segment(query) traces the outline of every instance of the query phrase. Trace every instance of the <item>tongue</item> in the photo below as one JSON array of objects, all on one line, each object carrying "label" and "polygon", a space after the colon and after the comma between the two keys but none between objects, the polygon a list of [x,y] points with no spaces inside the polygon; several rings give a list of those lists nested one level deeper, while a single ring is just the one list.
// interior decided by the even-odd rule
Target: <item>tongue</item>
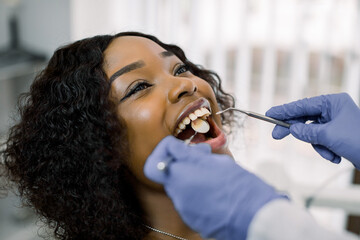
[{"label": "tongue", "polygon": [[[184,130],[176,137],[179,139],[184,140],[188,139],[195,134],[195,132],[192,128],[188,128]],[[191,142],[193,143],[197,143],[205,141],[206,139],[205,135],[201,133],[197,132],[197,134],[192,138]]]},{"label": "tongue", "polygon": [[198,143],[206,141],[206,139],[205,135],[201,133],[197,133],[191,141],[191,143]]}]

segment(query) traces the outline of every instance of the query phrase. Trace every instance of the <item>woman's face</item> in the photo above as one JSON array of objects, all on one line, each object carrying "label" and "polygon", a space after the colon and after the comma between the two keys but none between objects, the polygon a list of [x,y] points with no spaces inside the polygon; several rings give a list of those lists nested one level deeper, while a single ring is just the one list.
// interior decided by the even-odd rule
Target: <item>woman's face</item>
[{"label": "woman's face", "polygon": [[[201,108],[208,108],[213,114],[219,110],[213,90],[206,81],[192,74],[178,57],[164,49],[156,43],[147,38],[132,36],[123,36],[113,40],[105,52],[105,62],[104,69],[111,82],[111,94],[112,100],[116,101],[118,115],[124,120],[127,127],[130,150],[130,167],[137,179],[146,184],[153,184],[143,175],[143,167],[147,158],[162,138],[172,135],[183,140],[189,138],[194,132],[191,127],[191,123],[187,124],[185,129],[178,133],[184,126],[180,126],[190,114]],[[213,152],[230,154],[226,145],[226,138],[223,132],[219,115],[211,114],[206,120],[210,127],[210,131],[205,134],[197,133],[193,139],[193,143],[206,142],[210,144]]]}]

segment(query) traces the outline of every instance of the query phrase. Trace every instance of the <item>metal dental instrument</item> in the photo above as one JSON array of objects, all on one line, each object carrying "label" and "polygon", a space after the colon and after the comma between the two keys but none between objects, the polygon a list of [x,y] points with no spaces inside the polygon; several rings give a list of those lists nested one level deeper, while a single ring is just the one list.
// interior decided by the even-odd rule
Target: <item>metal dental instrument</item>
[{"label": "metal dental instrument", "polygon": [[234,108],[231,107],[224,110],[215,113],[218,115],[230,110],[231,110],[240,112],[245,114],[251,117],[255,118],[272,123],[288,128],[290,128],[290,124],[276,119],[268,117],[264,115],[250,111],[240,110],[242,109]]},{"label": "metal dental instrument", "polygon": [[[174,160],[170,157],[168,157],[168,158],[162,161],[158,162],[157,167],[158,170],[162,171],[166,171],[167,168],[170,162]],[[195,136],[197,134],[196,130],[195,133],[189,138],[185,140],[184,139],[185,144],[189,145],[191,141]]]},{"label": "metal dental instrument", "polygon": [[187,144],[188,145],[189,145],[191,141],[195,136],[198,132],[196,130],[195,133],[189,138],[183,141]]}]

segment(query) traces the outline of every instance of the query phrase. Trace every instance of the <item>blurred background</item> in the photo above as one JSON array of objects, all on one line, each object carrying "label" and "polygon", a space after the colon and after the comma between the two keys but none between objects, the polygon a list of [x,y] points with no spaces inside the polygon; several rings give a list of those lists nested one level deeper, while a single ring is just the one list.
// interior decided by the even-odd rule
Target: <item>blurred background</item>
[{"label": "blurred background", "polygon": [[[122,31],[136,30],[151,34],[168,43],[173,43],[182,47],[190,60],[216,71],[223,80],[225,89],[235,95],[238,107],[264,114],[271,106],[306,97],[329,93],[348,92],[359,106],[360,92],[360,0],[101,0],[0,0],[0,129],[1,141],[5,140],[18,95],[28,89],[36,73],[42,69],[56,48],[76,40],[100,34],[112,34]],[[339,165],[329,163],[316,154],[310,145],[297,141],[291,136],[277,142],[270,137],[273,125],[240,116],[240,126],[231,137],[231,148],[238,162],[291,196],[294,202],[308,208],[320,224],[336,232],[351,231],[360,234],[360,176],[348,162],[344,161]],[[37,239],[38,224],[31,209],[19,208],[20,200],[10,193],[0,200],[0,239]]]}]

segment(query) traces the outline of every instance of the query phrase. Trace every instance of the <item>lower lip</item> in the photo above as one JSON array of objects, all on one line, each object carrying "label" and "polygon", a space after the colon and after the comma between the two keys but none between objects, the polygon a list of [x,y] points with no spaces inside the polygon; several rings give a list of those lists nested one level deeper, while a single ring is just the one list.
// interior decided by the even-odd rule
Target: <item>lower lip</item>
[{"label": "lower lip", "polygon": [[[212,152],[222,149],[225,145],[226,147],[227,139],[224,133],[224,132],[219,129],[215,122],[212,122],[213,128],[215,129],[215,133],[217,137],[215,138],[213,138],[203,142],[208,144],[211,146]],[[212,119],[211,121],[213,121]]]}]

